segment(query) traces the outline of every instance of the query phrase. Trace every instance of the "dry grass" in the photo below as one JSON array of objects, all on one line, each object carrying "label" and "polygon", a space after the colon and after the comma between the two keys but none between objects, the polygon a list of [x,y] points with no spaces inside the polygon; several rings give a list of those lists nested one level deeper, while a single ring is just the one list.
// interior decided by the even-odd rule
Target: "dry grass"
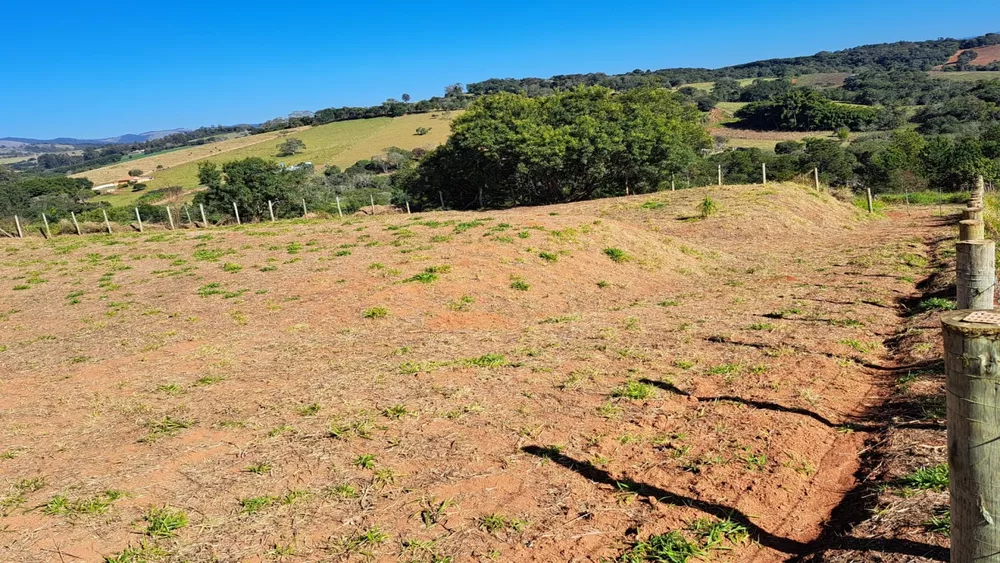
[{"label": "dry grass", "polygon": [[[698,518],[748,515],[752,540],[759,530],[798,542],[813,539],[855,474],[865,432],[844,433],[840,426],[862,413],[876,379],[857,361],[879,362],[879,339],[897,325],[893,296],[911,292],[920,267],[907,241],[930,227],[894,219],[861,223],[853,208],[804,187],[776,185],[710,188],[507,211],[280,222],[211,230],[6,241],[0,269],[0,357],[4,375],[0,406],[0,495],[6,559],[51,560],[54,541],[64,553],[90,561],[128,549],[157,550],[172,560],[259,560],[293,552],[304,560],[378,559],[538,561],[615,558],[638,536],[688,529]],[[84,500],[114,489],[123,495],[101,517],[46,514],[34,509],[58,495]],[[735,545],[730,560],[778,560],[788,556],[768,541]],[[151,520],[167,518],[172,538],[150,536]],[[693,218],[709,193],[719,211],[704,219]]]}]

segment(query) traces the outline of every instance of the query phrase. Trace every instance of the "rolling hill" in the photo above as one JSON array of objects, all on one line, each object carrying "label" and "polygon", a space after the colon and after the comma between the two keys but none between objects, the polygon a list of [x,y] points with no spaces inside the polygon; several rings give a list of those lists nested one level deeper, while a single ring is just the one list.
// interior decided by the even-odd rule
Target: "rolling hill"
[{"label": "rolling hill", "polygon": [[[420,148],[432,148],[445,141],[450,131],[450,118],[440,114],[417,114],[394,118],[381,118],[345,121],[322,125],[234,138],[216,143],[159,153],[74,175],[88,178],[98,186],[126,177],[130,169],[138,168],[155,178],[147,184],[153,189],[179,185],[188,190],[198,187],[197,172],[199,162],[210,160],[221,162],[254,156],[267,158],[290,165],[311,162],[319,172],[327,165],[345,167],[377,154],[387,147],[396,146],[409,150]],[[286,138],[298,138],[306,144],[306,150],[294,156],[278,158],[276,145]],[[119,205],[126,204],[142,195],[125,189],[118,193],[99,197]],[[431,129],[427,135],[416,135],[415,130],[421,126]]]}]

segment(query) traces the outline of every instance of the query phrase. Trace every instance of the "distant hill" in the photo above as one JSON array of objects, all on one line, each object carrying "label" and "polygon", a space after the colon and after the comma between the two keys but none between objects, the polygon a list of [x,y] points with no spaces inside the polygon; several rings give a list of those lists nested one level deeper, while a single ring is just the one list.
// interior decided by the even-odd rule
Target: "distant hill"
[{"label": "distant hill", "polygon": [[158,139],[176,133],[184,133],[192,130],[181,128],[169,130],[152,131],[136,134],[126,134],[114,137],[99,139],[83,139],[63,137],[52,139],[40,139],[16,137],[4,137],[0,138],[0,142],[7,142],[31,145],[106,145],[124,143],[135,143]]}]

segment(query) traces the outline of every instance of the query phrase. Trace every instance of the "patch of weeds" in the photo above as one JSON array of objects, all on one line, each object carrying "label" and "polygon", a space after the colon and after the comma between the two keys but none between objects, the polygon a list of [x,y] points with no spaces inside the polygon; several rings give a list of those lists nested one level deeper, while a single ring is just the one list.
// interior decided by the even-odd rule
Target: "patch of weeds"
[{"label": "patch of weeds", "polygon": [[181,430],[191,427],[194,424],[193,421],[171,417],[168,415],[161,419],[148,422],[146,426],[149,431],[148,435],[139,441],[152,442],[162,437],[175,435]]},{"label": "patch of weeds", "polygon": [[951,528],[950,510],[944,509],[924,523],[924,528],[929,532],[937,533],[946,536],[950,536]]},{"label": "patch of weeds", "polygon": [[271,472],[273,468],[271,464],[264,462],[259,462],[259,463],[245,467],[244,470],[248,472],[253,474],[260,475],[266,474]]},{"label": "patch of weeds", "polygon": [[246,514],[255,514],[274,502],[276,499],[270,496],[261,496],[257,497],[244,498],[239,501],[241,506],[240,511]]},{"label": "patch of weeds", "polygon": [[470,310],[471,306],[474,302],[474,298],[468,295],[465,295],[457,300],[453,300],[448,302],[448,308],[454,311],[462,311],[462,312]]},{"label": "patch of weeds", "polygon": [[597,411],[600,416],[607,419],[613,419],[619,417],[621,414],[623,409],[609,400],[600,406]]},{"label": "patch of weeds", "polygon": [[466,359],[461,361],[462,364],[469,366],[488,368],[502,367],[508,365],[508,361],[504,355],[491,353],[479,357]]},{"label": "patch of weeds", "polygon": [[353,463],[356,466],[365,469],[373,470],[375,467],[376,456],[372,454],[362,454],[355,459]]},{"label": "patch of weeds", "polygon": [[222,267],[223,271],[230,273],[235,273],[239,272],[244,268],[240,265],[235,263],[225,262]]},{"label": "patch of weeds", "polygon": [[198,295],[202,297],[208,297],[212,295],[223,294],[225,293],[225,290],[221,288],[221,284],[217,282],[213,282],[203,286],[198,289]]},{"label": "patch of weeds", "polygon": [[357,498],[360,496],[357,488],[347,483],[343,483],[331,487],[327,489],[328,494],[343,499],[352,499]]},{"label": "patch of weeds", "polygon": [[113,503],[124,496],[123,491],[109,490],[94,496],[72,501],[63,495],[57,495],[51,498],[43,507],[43,513],[50,515],[58,515],[103,514],[109,510]]},{"label": "patch of weeds", "polygon": [[949,299],[938,297],[933,297],[921,301],[918,306],[923,311],[937,311],[954,310],[956,307],[956,302]]},{"label": "patch of weeds", "polygon": [[580,320],[581,316],[577,314],[572,315],[566,315],[562,316],[548,317],[540,321],[539,320],[539,324],[558,324],[571,322],[575,321]]},{"label": "patch of weeds", "polygon": [[467,222],[462,222],[456,225],[453,231],[455,234],[461,233],[473,228],[481,226],[485,223],[480,220],[474,220]]},{"label": "patch of weeds", "polygon": [[759,471],[765,469],[767,465],[767,456],[763,453],[755,453],[747,451],[740,459],[746,463],[747,469],[754,471]]},{"label": "patch of weeds", "polygon": [[613,247],[603,248],[603,253],[609,258],[616,263],[624,263],[629,261],[633,258],[626,252],[618,248]]},{"label": "patch of weeds", "polygon": [[432,266],[427,268],[422,272],[421,272],[402,281],[407,282],[416,282],[428,284],[433,282],[439,279],[439,274],[447,273],[450,272],[450,266]]},{"label": "patch of weeds", "polygon": [[922,490],[931,490],[942,491],[948,489],[949,477],[948,464],[941,464],[931,467],[923,467],[898,479],[896,483],[897,485],[907,489]]},{"label": "patch of weeds", "polygon": [[694,521],[689,525],[689,529],[698,537],[706,549],[716,549],[725,542],[734,545],[740,545],[746,543],[749,538],[749,534],[747,528],[741,524],[734,522],[728,518],[724,520],[714,520],[707,518],[701,518]]},{"label": "patch of weeds", "polygon": [[526,520],[518,518],[513,518],[497,513],[494,513],[481,517],[478,522],[480,528],[490,533],[495,535],[500,532],[512,532],[519,533],[525,529],[530,523]]},{"label": "patch of weeds", "polygon": [[380,307],[373,307],[364,311],[363,313],[363,317],[369,319],[381,319],[385,318],[389,316],[389,312],[387,308],[379,306]]},{"label": "patch of weeds", "polygon": [[543,251],[539,253],[538,257],[550,263],[554,263],[558,261],[558,256],[553,253]]},{"label": "patch of weeds", "polygon": [[276,427],[268,432],[268,437],[276,437],[289,432],[293,432],[295,430],[293,426],[283,424]]},{"label": "patch of weeds", "polygon": [[195,251],[193,255],[194,259],[198,261],[215,261],[224,256],[235,253],[233,252],[235,251],[227,249],[226,250],[218,249],[220,250],[200,249]]},{"label": "patch of weeds", "polygon": [[630,380],[612,391],[611,396],[617,398],[626,398],[632,400],[644,400],[655,396],[655,389],[650,385],[634,380]]},{"label": "patch of weeds", "polygon": [[771,331],[775,329],[775,327],[773,324],[764,322],[759,322],[751,324],[747,328],[748,330],[767,331]]},{"label": "patch of weeds", "polygon": [[600,289],[604,289],[610,286],[611,285],[609,281],[603,280],[599,280],[596,284]]},{"label": "patch of weeds", "polygon": [[510,278],[510,288],[521,291],[527,291],[530,289],[530,285],[525,281],[523,277],[519,276],[513,276],[513,274]]},{"label": "patch of weeds", "polygon": [[425,506],[421,511],[420,515],[422,523],[428,528],[433,526],[443,519],[445,515],[445,510],[452,504],[452,500],[446,500],[439,502],[432,499],[425,501]]},{"label": "patch of weeds", "polygon": [[709,196],[706,196],[698,206],[698,210],[699,216],[703,219],[707,218],[715,214],[719,211],[719,204]]},{"label": "patch of weeds", "polygon": [[763,315],[768,318],[777,319],[781,319],[788,318],[794,315],[798,315],[802,314],[802,310],[800,308],[792,307]]},{"label": "patch of weeds", "polygon": [[136,546],[128,546],[121,552],[116,555],[105,556],[104,563],[148,563],[162,557],[166,557],[168,553],[157,546],[148,544],[143,540]]},{"label": "patch of weeds", "polygon": [[221,382],[225,380],[225,377],[221,376],[204,376],[196,380],[194,384],[198,386],[206,386]]},{"label": "patch of weeds", "polygon": [[631,548],[620,556],[617,561],[624,563],[638,563],[645,561],[676,563],[686,563],[692,558],[702,558],[706,553],[698,544],[687,539],[684,535],[677,531],[672,531],[668,533],[653,535],[643,541],[639,541]]},{"label": "patch of weeds", "polygon": [[382,414],[388,418],[392,419],[397,420],[409,414],[409,411],[405,405],[401,404],[399,404],[388,407],[382,411]]},{"label": "patch of weeds", "polygon": [[686,370],[691,369],[695,365],[695,361],[684,359],[676,359],[672,362],[675,367]]},{"label": "patch of weeds", "polygon": [[677,300],[665,300],[657,303],[658,306],[665,307],[675,307],[680,305],[680,302]]},{"label": "patch of weeds", "polygon": [[321,407],[318,403],[314,403],[297,408],[297,411],[300,416],[309,417],[314,416],[320,411]]},{"label": "patch of weeds", "polygon": [[188,519],[186,513],[180,510],[173,510],[166,506],[157,508],[155,507],[148,509],[143,518],[147,523],[146,533],[152,537],[161,538],[168,538],[176,535],[176,531],[188,525]]},{"label": "patch of weeds", "polygon": [[862,342],[856,339],[845,339],[838,342],[847,346],[863,354],[871,352],[876,348],[874,344]]}]

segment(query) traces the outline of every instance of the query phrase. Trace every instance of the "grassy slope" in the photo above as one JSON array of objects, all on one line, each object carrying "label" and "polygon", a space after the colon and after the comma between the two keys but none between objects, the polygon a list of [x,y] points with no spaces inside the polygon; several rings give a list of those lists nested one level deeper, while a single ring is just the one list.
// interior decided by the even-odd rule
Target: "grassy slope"
[{"label": "grassy slope", "polygon": [[[346,167],[361,159],[369,158],[389,146],[398,146],[406,149],[431,148],[445,141],[450,131],[449,119],[437,114],[420,114],[394,118],[383,118],[347,121],[300,129],[290,132],[272,133],[228,140],[183,151],[175,151],[118,164],[78,175],[87,177],[98,184],[125,176],[128,169],[137,167],[153,174],[154,180],[148,183],[151,189],[179,185],[189,190],[197,187],[197,162],[208,160],[219,162],[254,156],[268,158],[290,165],[311,161],[318,171],[328,164]],[[286,137],[302,139],[307,149],[294,157],[278,158],[276,145]],[[118,193],[101,196],[97,199],[120,205],[130,203],[142,194],[123,190]],[[419,127],[427,127],[432,130],[425,136],[415,135],[415,129]],[[156,164],[164,164],[165,170],[155,171]]]}]

